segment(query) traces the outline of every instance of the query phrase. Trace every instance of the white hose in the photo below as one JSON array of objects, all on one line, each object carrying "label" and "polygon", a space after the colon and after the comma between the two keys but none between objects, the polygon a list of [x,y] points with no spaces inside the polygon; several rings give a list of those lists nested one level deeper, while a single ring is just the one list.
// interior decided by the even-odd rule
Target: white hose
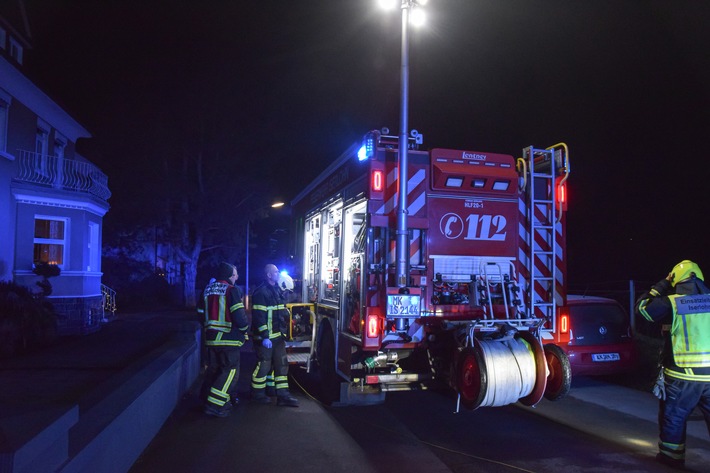
[{"label": "white hose", "polygon": [[480,406],[503,406],[517,402],[521,398],[530,394],[534,387],[536,379],[536,368],[534,355],[524,340],[513,339],[505,341],[479,341],[488,375],[485,396]]}]

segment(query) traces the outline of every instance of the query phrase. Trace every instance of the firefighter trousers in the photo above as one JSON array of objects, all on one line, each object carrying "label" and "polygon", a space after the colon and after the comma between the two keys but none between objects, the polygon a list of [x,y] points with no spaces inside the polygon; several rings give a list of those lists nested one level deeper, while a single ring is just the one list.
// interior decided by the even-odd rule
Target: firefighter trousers
[{"label": "firefighter trousers", "polygon": [[659,448],[660,453],[674,460],[685,461],[686,428],[688,420],[697,406],[703,415],[710,434],[710,382],[694,381],[688,381],[666,376],[665,379],[666,399],[660,401],[659,418],[660,431]]},{"label": "firefighter trousers", "polygon": [[239,375],[240,357],[240,347],[208,347],[210,366],[207,371],[206,375],[212,379],[207,379],[205,384],[209,385],[206,401],[208,405],[212,405],[219,409],[224,408],[225,404],[229,404],[231,398],[236,398]]},{"label": "firefighter trousers", "polygon": [[272,339],[272,348],[265,348],[260,344],[256,344],[257,363],[252,376],[252,393],[253,397],[261,397],[266,395],[267,381],[267,377],[273,372],[276,391],[278,397],[289,395],[288,386],[288,361],[286,352],[285,341],[282,336],[278,338]]}]

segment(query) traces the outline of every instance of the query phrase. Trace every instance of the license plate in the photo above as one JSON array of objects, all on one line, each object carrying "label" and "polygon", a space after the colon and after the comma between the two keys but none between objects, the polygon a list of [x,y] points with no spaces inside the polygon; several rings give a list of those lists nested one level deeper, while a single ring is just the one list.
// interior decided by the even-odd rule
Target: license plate
[{"label": "license plate", "polygon": [[592,354],[592,360],[596,362],[598,362],[619,361],[620,357],[618,353],[605,353],[601,354]]},{"label": "license plate", "polygon": [[412,317],[419,317],[420,299],[420,295],[387,295],[387,316]]}]

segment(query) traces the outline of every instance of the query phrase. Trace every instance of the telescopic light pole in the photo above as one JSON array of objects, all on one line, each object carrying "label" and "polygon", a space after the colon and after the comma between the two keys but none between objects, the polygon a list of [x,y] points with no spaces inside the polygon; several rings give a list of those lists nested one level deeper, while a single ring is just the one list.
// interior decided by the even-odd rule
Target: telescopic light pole
[{"label": "telescopic light pole", "polygon": [[[249,273],[250,261],[249,257],[250,253],[250,241],[251,221],[251,217],[247,220],[246,229],[246,233],[245,264],[245,291],[244,296],[248,306],[250,306],[249,289]],[[283,203],[285,202],[277,201],[270,205],[271,208],[276,209],[282,208],[285,204]]]},{"label": "telescopic light pole", "polygon": [[399,149],[399,162],[398,179],[399,183],[396,237],[396,278],[397,286],[401,288],[407,287],[408,283],[409,255],[408,218],[407,200],[408,196],[408,140],[409,128],[408,119],[409,85],[409,27],[411,12],[415,7],[424,5],[428,0],[401,0],[401,87],[400,110]]}]

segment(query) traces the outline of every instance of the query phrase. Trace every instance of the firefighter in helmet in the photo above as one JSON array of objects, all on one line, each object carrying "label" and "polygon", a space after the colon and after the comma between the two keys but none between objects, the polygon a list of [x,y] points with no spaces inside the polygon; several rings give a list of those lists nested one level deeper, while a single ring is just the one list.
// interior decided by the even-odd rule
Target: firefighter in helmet
[{"label": "firefighter in helmet", "polygon": [[233,404],[237,403],[236,390],[239,373],[241,347],[247,338],[248,324],[240,289],[235,286],[238,275],[236,267],[229,263],[223,262],[219,264],[215,280],[206,287],[203,293],[203,301],[197,312],[204,313],[205,343],[208,353],[209,367],[207,371],[206,387],[209,386],[209,390],[206,394],[204,413],[223,418],[228,415]]},{"label": "firefighter in helmet", "polygon": [[710,433],[710,290],[704,283],[703,273],[697,264],[687,259],[677,264],[665,278],[653,286],[650,291],[640,297],[636,304],[636,312],[649,321],[663,323],[665,339],[661,371],[654,392],[660,399],[659,416],[660,429],[659,452],[656,457],[660,463],[683,469],[685,461],[686,422],[697,405],[702,412]]},{"label": "firefighter in helmet", "polygon": [[288,332],[289,318],[285,303],[285,299],[279,284],[279,270],[274,264],[268,264],[265,268],[265,279],[255,290],[252,297],[252,328],[254,335],[254,344],[257,355],[257,363],[252,376],[252,401],[259,403],[266,404],[271,402],[266,392],[268,375],[273,371],[277,405],[284,406],[298,407],[298,400],[290,394],[288,383],[288,362],[285,343]]}]

